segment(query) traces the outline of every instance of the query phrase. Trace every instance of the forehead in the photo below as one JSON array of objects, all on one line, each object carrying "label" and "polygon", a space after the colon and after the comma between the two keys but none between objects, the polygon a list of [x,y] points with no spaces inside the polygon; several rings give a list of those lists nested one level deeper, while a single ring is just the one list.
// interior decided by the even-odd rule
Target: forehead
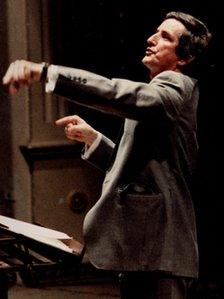
[{"label": "forehead", "polygon": [[179,21],[171,18],[171,19],[164,20],[158,28],[159,31],[165,31],[169,33],[171,35],[175,37],[180,36],[182,33],[187,31],[186,27]]}]

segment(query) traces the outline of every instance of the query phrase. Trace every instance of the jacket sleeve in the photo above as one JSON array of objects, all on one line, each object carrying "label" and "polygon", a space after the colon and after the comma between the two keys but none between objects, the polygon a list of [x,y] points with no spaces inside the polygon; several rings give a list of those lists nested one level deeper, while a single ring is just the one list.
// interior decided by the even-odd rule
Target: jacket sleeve
[{"label": "jacket sleeve", "polygon": [[82,157],[83,158],[91,164],[103,171],[105,172],[107,169],[109,165],[115,145],[110,139],[103,135],[102,136],[102,137],[99,144],[93,152],[89,155],[88,159],[84,158],[83,154]]},{"label": "jacket sleeve", "polygon": [[174,120],[178,117],[184,101],[187,97],[191,96],[194,83],[192,79],[179,73],[171,71],[165,71],[156,76],[149,84],[122,79],[109,79],[87,71],[77,69],[58,66],[58,77],[54,91],[57,94],[66,97],[75,102],[85,106],[126,118],[141,120],[161,116],[166,117],[170,120]]}]

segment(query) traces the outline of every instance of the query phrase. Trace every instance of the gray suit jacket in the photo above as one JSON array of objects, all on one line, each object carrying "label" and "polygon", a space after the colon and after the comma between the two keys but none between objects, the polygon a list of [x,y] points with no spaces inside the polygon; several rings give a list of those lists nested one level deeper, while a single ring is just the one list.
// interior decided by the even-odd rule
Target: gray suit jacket
[{"label": "gray suit jacket", "polygon": [[106,171],[101,197],[87,215],[84,222],[84,233],[87,251],[92,262],[95,266],[104,269],[130,271],[147,271],[160,270],[167,271],[175,275],[191,277],[197,276],[198,266],[198,256],[194,209],[191,198],[191,180],[197,152],[196,127],[196,112],[198,97],[198,89],[196,80],[177,72],[165,71],[153,78],[149,84],[119,79],[108,79],[86,71],[70,68],[58,67],[59,76],[54,92],[69,98],[80,104],[125,118],[124,132],[119,143],[115,148],[112,142],[103,136],[100,144],[90,157],[90,162],[97,165]]}]

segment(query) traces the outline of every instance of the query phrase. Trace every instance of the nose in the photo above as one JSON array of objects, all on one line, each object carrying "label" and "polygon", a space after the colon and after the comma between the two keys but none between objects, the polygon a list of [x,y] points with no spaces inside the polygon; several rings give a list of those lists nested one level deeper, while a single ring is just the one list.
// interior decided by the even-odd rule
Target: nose
[{"label": "nose", "polygon": [[150,45],[155,45],[157,42],[157,38],[158,40],[157,35],[156,33],[154,34],[149,37],[148,36],[147,43]]}]

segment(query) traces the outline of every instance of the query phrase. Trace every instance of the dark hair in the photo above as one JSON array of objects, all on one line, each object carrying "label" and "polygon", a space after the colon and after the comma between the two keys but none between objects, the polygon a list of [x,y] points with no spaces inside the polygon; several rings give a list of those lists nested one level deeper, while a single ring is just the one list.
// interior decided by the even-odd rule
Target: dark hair
[{"label": "dark hair", "polygon": [[211,38],[211,34],[206,26],[203,22],[196,18],[188,14],[181,12],[170,12],[165,16],[165,20],[170,18],[175,19],[182,23],[186,27],[187,31],[181,35],[179,39],[179,43],[176,49],[176,54],[177,52],[178,57],[184,60],[190,58],[194,58],[191,62],[183,67],[182,71],[186,73],[191,73],[195,71],[199,67],[201,60],[207,49]]}]

